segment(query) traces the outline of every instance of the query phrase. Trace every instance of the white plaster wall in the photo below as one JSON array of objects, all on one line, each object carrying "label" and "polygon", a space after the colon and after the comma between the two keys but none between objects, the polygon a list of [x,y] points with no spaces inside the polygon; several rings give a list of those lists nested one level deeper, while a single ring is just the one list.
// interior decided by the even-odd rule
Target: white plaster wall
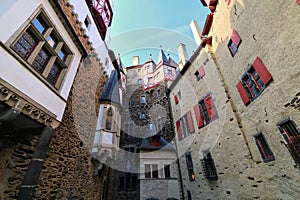
[{"label": "white plaster wall", "polygon": [[[2,49],[1,50],[1,54],[0,77],[19,90],[50,111],[57,116],[56,120],[61,121],[64,111],[66,103],[63,101],[67,99],[74,80],[75,76],[81,57],[80,53],[57,16],[48,1],[44,0],[37,0],[23,1],[19,0],[8,6],[6,11],[1,13],[0,20],[0,25],[5,28],[0,33],[0,38],[1,42],[5,43],[9,42],[10,37],[24,25],[22,24],[27,24],[26,20],[42,5],[45,9],[46,13],[50,16],[51,20],[70,49],[74,55],[69,67],[64,81],[59,91],[59,96],[51,91],[49,88],[40,81],[35,76],[16,60]],[[18,13],[18,17],[16,17],[16,13]],[[0,2],[0,7],[2,6]]]},{"label": "white plaster wall", "polygon": [[[83,23],[83,28],[85,28],[86,29],[86,33],[89,37],[91,42],[92,42],[94,48],[95,48],[101,63],[103,63],[104,68],[105,66],[105,72],[106,70],[109,76],[110,74],[113,69],[112,61],[110,59],[108,54],[108,50],[110,46],[110,39],[111,41],[110,34],[110,28],[109,26],[106,35],[105,41],[101,40],[103,39],[101,38],[90,11],[89,10],[86,1],[70,0],[69,2],[74,6],[74,10],[78,15],[79,20]],[[86,28],[84,21],[87,15],[91,21],[91,25],[89,29]],[[107,58],[109,61],[107,65],[105,65],[106,61]],[[113,10],[113,7],[111,3],[112,8]]]}]

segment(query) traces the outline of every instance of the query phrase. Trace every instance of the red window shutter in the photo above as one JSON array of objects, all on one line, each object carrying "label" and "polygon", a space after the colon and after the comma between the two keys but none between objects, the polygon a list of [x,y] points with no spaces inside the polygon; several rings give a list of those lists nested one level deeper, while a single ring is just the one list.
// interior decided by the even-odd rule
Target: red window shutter
[{"label": "red window shutter", "polygon": [[188,111],[187,113],[187,117],[188,125],[190,133],[194,133],[195,131],[192,118],[191,111]]},{"label": "red window shutter", "polygon": [[182,135],[180,125],[180,120],[176,121],[176,127],[178,136],[178,140],[181,140],[182,139]]},{"label": "red window shutter", "polygon": [[198,106],[198,104],[194,106],[194,108],[196,119],[197,124],[198,128],[204,127],[202,126],[204,125],[200,114],[199,104]]},{"label": "red window shutter", "polygon": [[227,4],[229,5],[231,0],[227,0]]},{"label": "red window shutter", "polygon": [[237,47],[238,47],[241,41],[240,37],[236,31],[234,29],[232,32],[231,39],[235,45]]},{"label": "red window shutter", "polygon": [[198,72],[201,78],[205,75],[204,67],[201,65],[198,70]]},{"label": "red window shutter", "polygon": [[209,116],[211,121],[217,118],[217,113],[214,105],[212,99],[211,95],[207,95],[209,96],[206,96],[204,100],[205,102],[208,113]]},{"label": "red window shutter", "polygon": [[262,81],[265,85],[269,83],[272,79],[272,77],[268,70],[266,69],[265,65],[264,65],[259,57],[257,57],[253,64],[253,66],[255,70],[258,74]]},{"label": "red window shutter", "polygon": [[245,105],[248,105],[250,103],[250,99],[243,85],[242,84],[241,80],[236,86],[237,89]]},{"label": "red window shutter", "polygon": [[178,104],[179,102],[177,95],[174,95],[174,98],[175,104]]},{"label": "red window shutter", "polygon": [[300,5],[300,0],[297,0],[296,3]]}]

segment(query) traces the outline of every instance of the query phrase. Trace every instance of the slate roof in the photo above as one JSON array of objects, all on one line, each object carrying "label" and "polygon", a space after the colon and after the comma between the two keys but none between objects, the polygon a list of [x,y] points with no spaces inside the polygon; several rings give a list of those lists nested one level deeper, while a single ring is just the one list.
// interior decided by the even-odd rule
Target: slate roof
[{"label": "slate roof", "polygon": [[110,76],[105,85],[103,90],[102,95],[100,99],[100,101],[107,101],[115,103],[119,105],[121,105],[120,100],[119,91],[118,76],[118,72],[117,70],[113,70],[110,75]]},{"label": "slate roof", "polygon": [[158,65],[161,61],[164,65],[174,66],[173,67],[177,68],[178,66],[178,64],[170,57],[165,55],[164,50],[163,52],[162,47],[159,52],[157,63]]}]

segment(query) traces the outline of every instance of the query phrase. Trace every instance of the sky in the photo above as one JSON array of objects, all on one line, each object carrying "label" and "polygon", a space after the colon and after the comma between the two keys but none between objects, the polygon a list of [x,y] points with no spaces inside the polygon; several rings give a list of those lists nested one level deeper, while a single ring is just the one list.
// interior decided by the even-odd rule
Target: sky
[{"label": "sky", "polygon": [[203,6],[199,0],[131,0],[127,1],[123,0],[113,0],[114,14],[111,29],[111,42],[110,47],[114,50],[115,54],[120,54],[122,62],[126,66],[130,66],[132,61],[132,56],[140,56],[140,63],[144,63],[149,59],[149,55],[152,54],[153,60],[156,61],[160,47],[176,61],[178,61],[177,50],[177,46],[181,43],[185,44],[190,58],[192,51],[197,48],[190,26],[191,20],[195,20],[198,22],[200,29],[203,29],[206,17],[209,12],[208,8]]}]

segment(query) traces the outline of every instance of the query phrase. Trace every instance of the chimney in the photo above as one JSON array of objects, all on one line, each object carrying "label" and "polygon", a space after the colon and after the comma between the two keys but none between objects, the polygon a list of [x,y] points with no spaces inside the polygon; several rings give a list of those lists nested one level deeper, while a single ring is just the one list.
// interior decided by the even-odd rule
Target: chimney
[{"label": "chimney", "polygon": [[138,65],[139,65],[139,56],[133,56],[132,59],[132,64],[133,66]]},{"label": "chimney", "polygon": [[179,60],[183,60],[182,61],[184,65],[188,59],[188,56],[185,44],[181,43],[180,43],[177,48],[179,57]]},{"label": "chimney", "polygon": [[198,47],[201,43],[201,31],[198,24],[195,20],[192,20],[190,24],[191,29],[196,43]]}]

